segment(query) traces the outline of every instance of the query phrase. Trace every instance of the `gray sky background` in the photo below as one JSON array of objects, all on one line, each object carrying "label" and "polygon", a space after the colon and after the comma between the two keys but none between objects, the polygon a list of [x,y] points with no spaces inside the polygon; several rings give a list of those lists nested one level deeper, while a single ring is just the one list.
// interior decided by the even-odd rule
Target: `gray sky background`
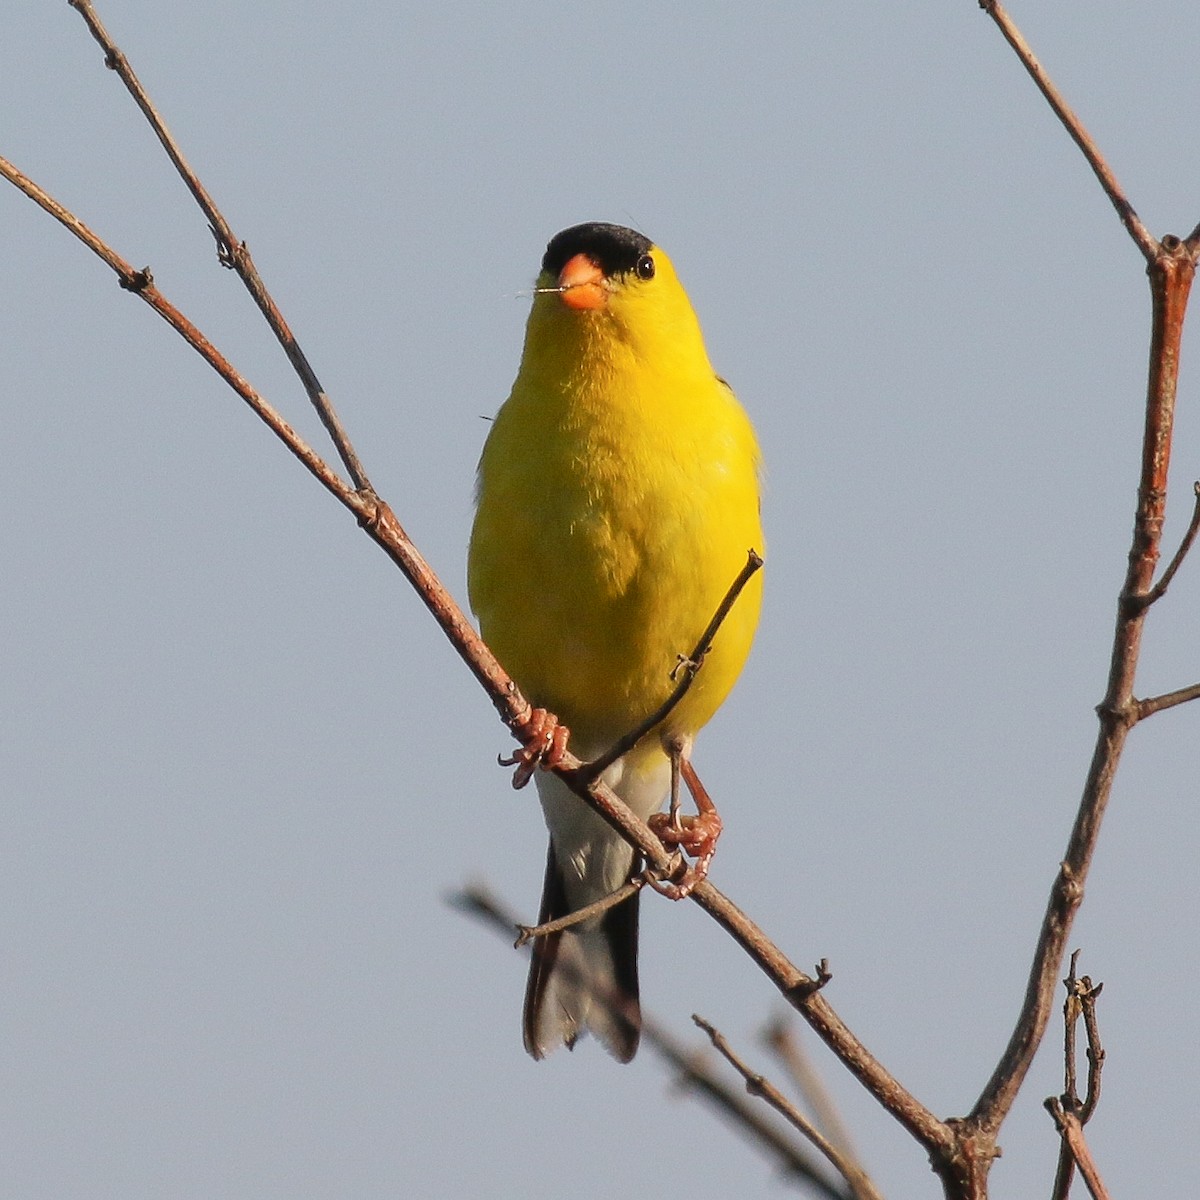
[{"label": "gray sky background", "polygon": [[[754,417],[766,452],[767,589],[761,634],[741,686],[698,743],[697,761],[727,820],[713,879],[803,966],[830,958],[829,999],[870,1048],[939,1115],[966,1112],[1005,1045],[1090,753],[1134,505],[1149,314],[1142,262],[1077,152],[974,0],[903,5],[405,5],[104,0],[101,12],[268,281],[346,421],[375,483],[460,599],[476,455],[516,367],[530,284],[549,235],[586,218],[636,224],[667,248],[691,292],[715,360]],[[483,697],[396,572],[198,359],[63,231],[7,186],[0,190],[4,465],[0,478],[0,1156],[4,1195],[34,1199],[438,1196],[607,1197],[681,1188],[691,1199],[794,1194],[738,1136],[674,1090],[649,1052],[621,1069],[593,1043],[534,1065],[519,1044],[524,957],[445,905],[447,892],[477,877],[534,917],[545,839],[533,792],[514,794],[494,760],[510,744]],[[1196,897],[1198,710],[1161,714],[1133,734],[1073,942],[1104,989],[1099,1017],[1109,1056],[1091,1142],[1115,1196],[1181,1186],[1199,1173]],[[324,451],[298,385],[124,90],[67,4],[14,0],[3,22],[0,148],[156,281]],[[1195,2],[1013,3],[1014,17],[1095,135],[1152,232],[1186,234],[1200,217]],[[650,898],[644,906],[645,1004],[682,1037],[700,1011],[765,1068],[756,1032],[780,1006],[767,982],[699,910]],[[1062,1087],[1056,1026],[1003,1133],[995,1196],[1047,1194],[1057,1145],[1041,1100]],[[872,1172],[890,1197],[940,1195],[921,1153],[819,1047],[813,1047]],[[1191,561],[1150,621],[1139,690],[1152,695],[1200,678],[1200,562]],[[1200,418],[1187,336],[1167,545],[1178,543],[1200,467]]]}]

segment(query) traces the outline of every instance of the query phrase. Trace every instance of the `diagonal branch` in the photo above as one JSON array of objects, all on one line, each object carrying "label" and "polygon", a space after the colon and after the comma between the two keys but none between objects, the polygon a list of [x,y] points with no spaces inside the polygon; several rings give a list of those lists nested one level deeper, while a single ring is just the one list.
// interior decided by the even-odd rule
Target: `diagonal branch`
[{"label": "diagonal branch", "polygon": [[722,1033],[702,1017],[693,1014],[693,1022],[708,1035],[714,1047],[744,1079],[748,1093],[763,1099],[809,1140],[851,1187],[857,1200],[882,1200],[880,1193],[858,1163],[821,1132],[778,1088],[762,1075],[753,1071],[732,1048]]},{"label": "diagonal branch", "polygon": [[7,160],[0,157],[0,174],[60,223],[111,268],[117,276],[119,285],[145,302],[185,340],[258,415],[326,488],[362,518],[369,512],[362,502],[355,502],[354,494],[340,478],[292,428],[283,418],[235,369],[202,333],[156,287],[149,267],[136,269],[69,210]]},{"label": "diagonal branch", "polygon": [[145,116],[177,171],[206,217],[217,244],[219,262],[238,273],[291,362],[356,488],[370,492],[370,484],[356,453],[329,398],[255,267],[247,245],[235,237],[231,227],[191,167],[126,58],[107,32],[90,0],[68,0],[69,5],[79,11],[93,36],[104,51],[106,66],[116,72]]},{"label": "diagonal branch", "polygon": [[1021,33],[998,0],[979,0],[979,5],[994,21],[1071,137],[1084,155],[1131,237],[1149,263],[1158,251],[1158,243],[1141,221],[1087,130],[1048,76]]}]

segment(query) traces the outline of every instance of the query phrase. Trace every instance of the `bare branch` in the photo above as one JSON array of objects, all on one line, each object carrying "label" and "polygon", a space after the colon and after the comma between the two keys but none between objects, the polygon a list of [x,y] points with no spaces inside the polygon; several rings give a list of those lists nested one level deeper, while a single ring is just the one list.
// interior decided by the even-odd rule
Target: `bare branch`
[{"label": "bare branch", "polygon": [[1079,1116],[1082,1124],[1086,1124],[1094,1114],[1100,1095],[1102,1070],[1106,1055],[1100,1041],[1096,1008],[1096,1002],[1104,984],[1092,985],[1089,976],[1084,976],[1080,981],[1080,999],[1088,1045],[1086,1052],[1088,1063],[1087,1089]]},{"label": "bare branch", "polygon": [[[1076,1162],[1069,1143],[1060,1130],[1059,1151],[1055,1174],[1049,1200],[1069,1200],[1071,1188],[1075,1178]],[[1055,1112],[1050,1106],[1057,1101],[1055,1097],[1049,1097],[1043,1102],[1048,1111]]]},{"label": "bare branch", "polygon": [[979,5],[995,22],[1047,101],[1087,160],[1130,235],[1148,262],[1153,260],[1160,246],[1141,221],[1091,137],[1046,73],[1022,35],[998,0],[979,0]]},{"label": "bare branch", "polygon": [[726,1038],[710,1023],[698,1015],[693,1015],[693,1022],[707,1033],[713,1045],[744,1078],[748,1092],[763,1099],[806,1137],[852,1187],[855,1197],[861,1200],[883,1200],[873,1183],[853,1158],[849,1158],[832,1142],[774,1085],[762,1075],[752,1071],[730,1046]]},{"label": "bare branch", "polygon": [[247,245],[235,237],[230,225],[196,175],[122,52],[113,41],[97,15],[91,0],[68,0],[69,4],[79,11],[94,38],[104,51],[106,66],[116,72],[143,113],[177,171],[206,217],[217,244],[219,262],[238,273],[287,355],[357,489],[368,492],[372,489],[356,453],[327,394],[266,287],[253,262]]}]

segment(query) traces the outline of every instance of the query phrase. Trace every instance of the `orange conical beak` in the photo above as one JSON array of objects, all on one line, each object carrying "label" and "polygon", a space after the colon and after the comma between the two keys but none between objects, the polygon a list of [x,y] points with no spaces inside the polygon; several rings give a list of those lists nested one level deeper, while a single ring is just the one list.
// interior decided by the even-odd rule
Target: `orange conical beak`
[{"label": "orange conical beak", "polygon": [[570,258],[559,273],[558,282],[560,298],[568,307],[579,311],[600,309],[605,305],[608,295],[603,271],[590,257],[581,253]]}]

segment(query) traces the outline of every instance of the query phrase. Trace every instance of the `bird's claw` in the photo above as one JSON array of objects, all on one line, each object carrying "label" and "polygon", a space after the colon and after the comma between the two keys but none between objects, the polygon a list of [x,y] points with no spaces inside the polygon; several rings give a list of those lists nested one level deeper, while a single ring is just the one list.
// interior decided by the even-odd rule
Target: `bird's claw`
[{"label": "bird's claw", "polygon": [[555,715],[544,708],[532,708],[521,721],[512,726],[514,734],[523,745],[510,757],[499,756],[498,761],[502,767],[516,767],[511,780],[515,790],[526,786],[537,768],[551,769],[560,763],[565,754],[569,737],[569,728],[559,723]]},{"label": "bird's claw", "polygon": [[[649,826],[667,849],[677,851],[672,869],[665,876],[647,875],[647,881],[660,894],[675,900],[686,898],[697,885],[706,878],[723,825],[720,815],[714,807],[694,815],[659,813],[650,817]],[[693,858],[690,863],[683,857],[685,853]]]}]

